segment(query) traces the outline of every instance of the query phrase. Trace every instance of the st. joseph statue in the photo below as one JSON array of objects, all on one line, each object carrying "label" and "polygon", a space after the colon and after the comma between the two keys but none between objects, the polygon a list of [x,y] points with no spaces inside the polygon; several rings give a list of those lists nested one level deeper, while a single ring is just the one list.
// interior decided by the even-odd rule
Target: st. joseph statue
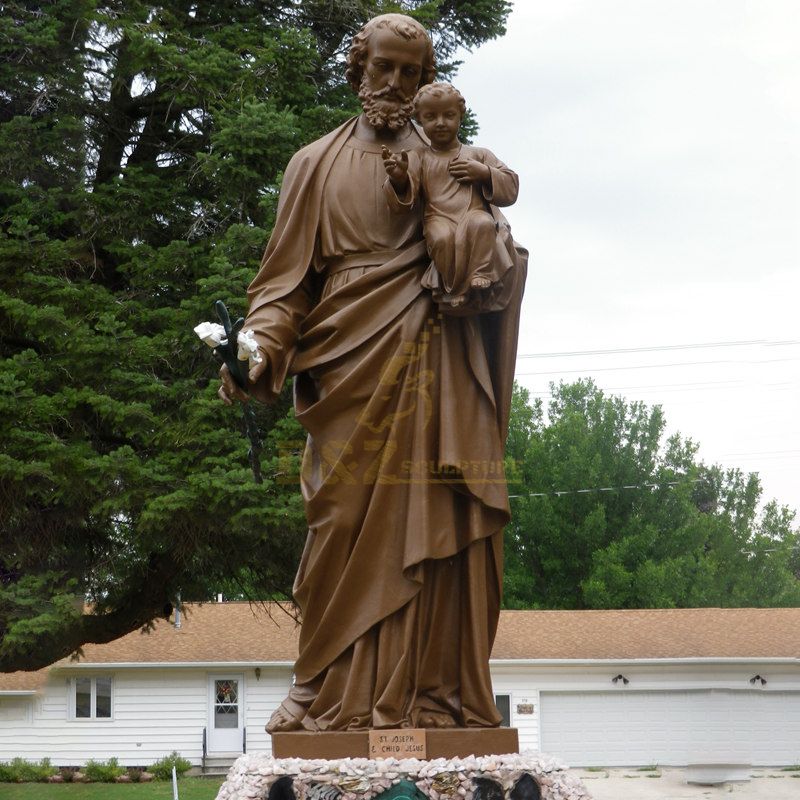
[{"label": "st. joseph statue", "polygon": [[[276,397],[289,374],[294,376],[296,416],[308,432],[301,479],[309,531],[293,593],[303,616],[294,686],[268,724],[268,731],[329,731],[406,727],[494,727],[500,724],[490,681],[489,658],[499,616],[502,567],[502,529],[510,517],[503,463],[526,254],[507,239],[516,264],[494,296],[460,306],[458,316],[438,307],[421,280],[430,264],[419,207],[402,214],[390,212],[382,186],[386,178],[381,147],[397,152],[425,144],[410,119],[412,97],[435,73],[432,43],[422,25],[403,15],[389,14],[372,19],[355,37],[347,61],[347,79],[362,101],[363,113],[295,154],[286,169],[275,226],[258,274],[249,289],[249,312],[244,326],[254,330],[264,361],[250,371],[251,395],[267,403]],[[245,398],[223,367],[220,395],[225,402]],[[491,207],[502,230],[504,219]]]}]

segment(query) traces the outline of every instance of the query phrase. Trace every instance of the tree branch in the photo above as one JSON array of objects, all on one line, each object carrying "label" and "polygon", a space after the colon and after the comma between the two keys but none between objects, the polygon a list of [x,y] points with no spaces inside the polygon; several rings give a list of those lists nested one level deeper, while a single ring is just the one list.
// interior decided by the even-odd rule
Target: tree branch
[{"label": "tree branch", "polygon": [[42,669],[61,659],[74,654],[85,644],[105,644],[143,627],[158,617],[171,612],[171,599],[167,588],[181,567],[173,551],[151,555],[147,568],[137,581],[131,582],[137,587],[118,601],[114,610],[104,614],[84,614],[72,623],[59,630],[58,635],[40,636],[33,645],[22,652],[3,653],[0,648],[0,672],[30,671]]}]

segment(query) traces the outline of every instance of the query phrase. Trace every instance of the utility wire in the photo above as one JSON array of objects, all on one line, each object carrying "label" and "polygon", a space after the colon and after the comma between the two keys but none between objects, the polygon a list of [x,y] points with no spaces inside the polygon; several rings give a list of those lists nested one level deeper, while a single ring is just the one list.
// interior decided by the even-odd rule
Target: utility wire
[{"label": "utility wire", "polygon": [[[698,392],[723,391],[731,393],[741,390],[764,392],[786,392],[793,391],[798,382],[785,382],[777,384],[748,384],[743,381],[723,381],[714,386],[710,383],[656,384],[629,386],[614,386],[602,387],[604,392],[635,392],[639,394],[692,394]],[[532,397],[544,399],[555,396],[552,392],[528,390],[528,394]],[[637,398],[626,398],[631,403]]]},{"label": "utility wire", "polygon": [[691,343],[671,345],[662,345],[639,347],[629,347],[592,350],[530,353],[517,354],[517,359],[568,357],[592,355],[603,355],[627,353],[652,352],[728,347],[759,346],[783,346],[800,344],[800,340],[771,340],[759,339],[753,340]]},{"label": "utility wire", "polygon": [[694,479],[686,479],[675,481],[653,482],[620,486],[588,488],[572,490],[557,490],[546,492],[541,492],[509,495],[509,499],[515,499],[529,497],[542,497],[597,493],[602,492],[612,492],[628,490],[635,490],[665,487],[671,487],[687,483],[695,483],[702,482],[706,479],[700,478]]},{"label": "utility wire", "polygon": [[787,454],[800,454],[800,449],[791,449],[787,450],[766,450],[760,451],[738,452],[724,453],[723,456],[726,457],[760,456],[764,455]]},{"label": "utility wire", "polygon": [[622,371],[693,366],[703,366],[725,364],[743,364],[758,365],[772,363],[781,363],[789,361],[799,361],[800,357],[790,357],[786,358],[753,360],[749,359],[724,359],[695,362],[675,362],[660,364],[650,364],[609,367],[591,367],[582,369],[560,370],[548,370],[532,372],[516,372],[516,376],[562,375],[573,374],[581,374],[590,375],[597,372]]}]

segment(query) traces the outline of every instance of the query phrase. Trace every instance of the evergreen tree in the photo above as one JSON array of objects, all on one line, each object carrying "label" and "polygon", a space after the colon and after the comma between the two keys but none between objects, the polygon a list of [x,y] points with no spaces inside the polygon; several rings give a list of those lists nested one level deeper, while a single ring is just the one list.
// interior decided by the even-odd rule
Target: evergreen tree
[{"label": "evergreen tree", "polygon": [[488,0],[442,0],[395,2],[296,0],[172,0],[158,5],[132,0],[55,0],[43,4],[0,2],[0,438],[0,670],[37,669],[78,649],[85,642],[106,642],[169,612],[173,598],[204,599],[222,586],[266,597],[287,595],[302,542],[304,521],[296,484],[284,480],[300,450],[302,437],[290,414],[288,393],[274,406],[257,408],[259,426],[268,435],[262,460],[266,481],[256,486],[248,467],[239,413],[218,402],[211,358],[191,329],[211,316],[212,301],[222,298],[233,313],[242,312],[245,293],[272,227],[283,168],[295,150],[334,127],[357,109],[357,100],[344,84],[342,58],[352,34],[374,13],[402,9],[431,27],[444,71],[452,73],[455,50],[501,35],[510,4]]}]

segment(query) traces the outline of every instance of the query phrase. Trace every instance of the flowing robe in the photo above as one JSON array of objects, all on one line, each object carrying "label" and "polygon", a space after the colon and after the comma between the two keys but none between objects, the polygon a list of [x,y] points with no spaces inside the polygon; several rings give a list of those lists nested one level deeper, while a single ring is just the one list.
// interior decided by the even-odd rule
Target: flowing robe
[{"label": "flowing robe", "polygon": [[[385,176],[379,147],[354,139],[355,119],[297,153],[286,169],[275,228],[249,294],[250,306],[245,326],[253,329],[269,363],[253,393],[264,401],[276,396],[288,374],[294,374],[296,415],[308,432],[301,479],[309,532],[293,593],[303,616],[294,686],[283,706],[306,730],[336,730],[425,725],[437,713],[456,726],[495,726],[500,720],[493,699],[488,663],[499,614],[502,566],[502,529],[510,515],[501,459],[510,403],[524,263],[504,288],[503,311],[444,316],[420,281],[429,265],[418,210],[406,216],[391,214],[381,187]],[[414,130],[401,147],[423,144]]]}]

